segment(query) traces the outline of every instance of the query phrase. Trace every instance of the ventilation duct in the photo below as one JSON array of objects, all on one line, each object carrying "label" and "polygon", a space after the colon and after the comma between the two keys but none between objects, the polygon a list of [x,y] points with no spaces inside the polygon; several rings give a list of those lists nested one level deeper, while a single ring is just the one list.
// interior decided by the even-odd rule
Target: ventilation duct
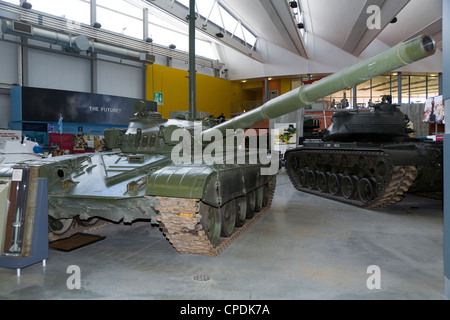
[{"label": "ventilation duct", "polygon": [[42,29],[33,26],[22,22],[2,19],[1,24],[1,29],[3,33],[28,38],[35,40],[46,42],[51,44],[60,45],[70,50],[78,53],[86,51],[133,60],[136,60],[145,63],[152,64],[155,60],[155,56],[144,52],[140,52],[97,42],[90,40],[85,35],[72,36]]}]

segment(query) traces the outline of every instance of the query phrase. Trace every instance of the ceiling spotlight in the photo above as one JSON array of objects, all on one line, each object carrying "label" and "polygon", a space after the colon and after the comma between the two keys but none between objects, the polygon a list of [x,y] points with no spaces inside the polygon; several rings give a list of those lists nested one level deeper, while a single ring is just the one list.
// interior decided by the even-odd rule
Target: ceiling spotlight
[{"label": "ceiling spotlight", "polygon": [[216,36],[219,38],[223,38],[224,36],[225,35],[221,32],[217,32],[219,33],[216,33]]},{"label": "ceiling spotlight", "polygon": [[169,47],[171,49],[175,49],[176,47],[176,45],[172,44],[170,44]]},{"label": "ceiling spotlight", "polygon": [[153,41],[154,40],[150,37],[148,37],[143,40],[148,43],[152,43]]},{"label": "ceiling spotlight", "polygon": [[92,27],[97,28],[101,28],[101,24],[98,22],[93,22],[91,25]]},{"label": "ceiling spotlight", "polygon": [[297,1],[290,1],[289,4],[292,9],[293,7],[293,9],[298,7]]},{"label": "ceiling spotlight", "polygon": [[397,17],[394,17],[390,23],[394,24],[395,23],[398,21]]},{"label": "ceiling spotlight", "polygon": [[26,9],[30,9],[32,8],[32,4],[28,2],[25,0],[26,1],[21,1],[21,4],[20,4],[22,8]]}]

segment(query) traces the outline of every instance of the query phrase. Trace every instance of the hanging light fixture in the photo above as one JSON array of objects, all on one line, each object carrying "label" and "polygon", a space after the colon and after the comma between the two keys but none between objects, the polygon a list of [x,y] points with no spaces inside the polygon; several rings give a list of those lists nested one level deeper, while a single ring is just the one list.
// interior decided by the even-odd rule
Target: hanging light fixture
[{"label": "hanging light fixture", "polygon": [[92,27],[97,28],[101,28],[101,24],[98,22],[93,22],[91,25]]},{"label": "hanging light fixture", "polygon": [[21,1],[23,0],[20,1],[20,6],[25,9],[30,9],[32,8],[32,4],[30,3],[25,0]]}]

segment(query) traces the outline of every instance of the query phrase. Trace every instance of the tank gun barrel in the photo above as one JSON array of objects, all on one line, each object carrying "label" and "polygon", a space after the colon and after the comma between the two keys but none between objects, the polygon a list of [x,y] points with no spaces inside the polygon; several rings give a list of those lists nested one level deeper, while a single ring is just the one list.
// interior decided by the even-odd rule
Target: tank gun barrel
[{"label": "tank gun barrel", "polygon": [[235,118],[204,131],[203,135],[210,130],[219,130],[224,134],[228,128],[235,130],[240,128],[244,129],[256,123],[269,119],[276,118],[280,116],[305,107],[312,104],[317,100],[323,97],[339,91],[347,89],[383,74],[430,56],[434,54],[436,50],[435,42],[429,35],[422,35],[410,40],[399,44],[375,56],[348,67],[317,82],[300,87],[267,102],[261,106]]}]

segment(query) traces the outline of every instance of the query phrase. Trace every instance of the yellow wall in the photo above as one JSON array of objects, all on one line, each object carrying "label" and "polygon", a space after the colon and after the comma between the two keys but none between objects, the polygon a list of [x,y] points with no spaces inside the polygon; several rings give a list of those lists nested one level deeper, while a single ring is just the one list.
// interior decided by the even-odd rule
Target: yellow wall
[{"label": "yellow wall", "polygon": [[291,84],[292,82],[290,78],[285,78],[281,79],[281,90],[280,94],[284,94],[292,90],[292,86]]},{"label": "yellow wall", "polygon": [[[189,111],[189,85],[188,72],[183,70],[176,69],[160,65],[147,65],[147,85],[146,90],[147,100],[153,100],[153,93],[158,92],[163,93],[163,106],[158,106],[158,110],[164,118],[169,118],[171,111]],[[216,117],[223,112],[226,118],[231,118],[231,105],[233,102],[257,100],[260,99],[251,92],[243,90],[241,83],[204,75],[197,73],[196,82],[197,91],[196,94],[196,110],[209,113]]]}]

